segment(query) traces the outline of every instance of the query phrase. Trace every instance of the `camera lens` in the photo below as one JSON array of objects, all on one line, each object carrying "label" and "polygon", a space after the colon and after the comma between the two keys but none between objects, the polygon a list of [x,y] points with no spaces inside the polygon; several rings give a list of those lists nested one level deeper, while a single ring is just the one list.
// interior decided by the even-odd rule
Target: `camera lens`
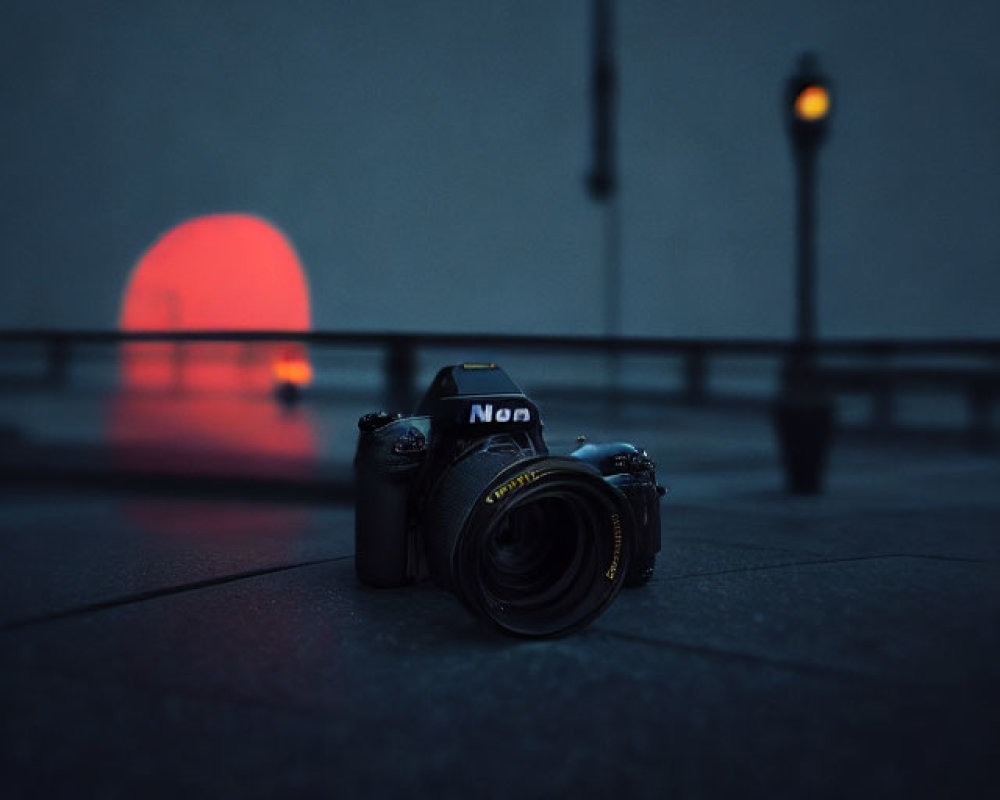
[{"label": "camera lens", "polygon": [[549,605],[564,593],[582,557],[585,538],[580,528],[588,522],[576,506],[572,497],[552,496],[513,509],[500,520],[486,543],[479,566],[483,586],[495,603],[522,607]]},{"label": "camera lens", "polygon": [[616,596],[623,583],[631,550],[631,513],[623,495],[607,483],[596,472],[571,459],[551,457],[521,461],[497,471],[497,462],[484,453],[460,461],[442,480],[440,491],[431,502],[427,541],[428,559],[434,578],[453,589],[468,607],[509,633],[531,637],[560,635],[585,626],[599,615]]}]

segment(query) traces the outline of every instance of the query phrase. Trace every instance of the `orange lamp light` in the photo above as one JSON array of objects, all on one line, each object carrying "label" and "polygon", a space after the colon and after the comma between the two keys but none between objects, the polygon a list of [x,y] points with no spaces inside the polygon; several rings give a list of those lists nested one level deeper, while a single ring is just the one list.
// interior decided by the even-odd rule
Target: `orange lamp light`
[{"label": "orange lamp light", "polygon": [[828,91],[823,86],[814,84],[805,87],[796,96],[794,104],[794,111],[797,118],[807,122],[819,121],[828,115],[830,108],[830,97]]},{"label": "orange lamp light", "polygon": [[273,375],[276,382],[280,384],[289,384],[299,387],[307,386],[312,380],[313,374],[311,366],[305,358],[284,357],[273,363]]}]

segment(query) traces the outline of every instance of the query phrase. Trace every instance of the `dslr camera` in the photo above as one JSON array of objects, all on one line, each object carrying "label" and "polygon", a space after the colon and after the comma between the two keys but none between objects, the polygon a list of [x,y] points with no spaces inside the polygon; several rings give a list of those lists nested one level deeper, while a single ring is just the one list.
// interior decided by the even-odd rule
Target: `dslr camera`
[{"label": "dslr camera", "polygon": [[356,482],[356,571],[361,583],[376,587],[397,587],[428,577],[456,594],[468,609],[511,634],[529,637],[559,636],[589,624],[614,600],[623,585],[641,585],[649,579],[660,544],[659,497],[665,492],[656,482],[654,464],[646,452],[628,443],[584,444],[567,456],[551,455],[543,439],[539,410],[496,364],[462,364],[441,368],[413,415],[373,413],[361,417],[354,465]]}]

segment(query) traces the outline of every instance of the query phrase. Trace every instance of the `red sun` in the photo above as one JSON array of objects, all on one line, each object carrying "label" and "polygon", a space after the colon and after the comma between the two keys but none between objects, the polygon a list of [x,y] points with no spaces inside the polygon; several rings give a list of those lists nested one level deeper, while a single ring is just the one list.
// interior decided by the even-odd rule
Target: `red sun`
[{"label": "red sun", "polygon": [[142,257],[133,272],[126,287],[120,318],[121,330],[308,330],[310,326],[309,297],[305,276],[294,249],[281,232],[265,220],[246,214],[221,214],[197,218],[177,226],[161,237]]},{"label": "red sun", "polygon": [[[170,230],[151,246],[134,268],[124,291],[119,323],[123,331],[271,330],[305,331],[310,328],[309,292],[305,276],[294,248],[277,228],[259,217],[243,214],[219,214],[192,219]],[[304,348],[293,344],[273,345],[188,344],[182,345],[146,345],[130,347],[122,369],[126,387],[233,390],[265,388],[278,379],[307,384],[311,375]]]}]

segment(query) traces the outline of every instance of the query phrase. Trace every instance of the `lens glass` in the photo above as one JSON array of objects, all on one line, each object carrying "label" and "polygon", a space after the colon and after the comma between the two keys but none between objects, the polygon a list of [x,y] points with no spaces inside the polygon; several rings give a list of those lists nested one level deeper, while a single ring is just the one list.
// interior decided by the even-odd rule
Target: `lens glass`
[{"label": "lens glass", "polygon": [[622,508],[614,500],[614,491],[599,479],[582,479],[578,473],[551,473],[480,523],[471,525],[464,535],[461,550],[469,559],[470,572],[463,571],[459,582],[468,599],[483,613],[506,631],[527,636],[554,636],[583,626],[597,616],[615,596],[621,583],[618,565],[625,562]]},{"label": "lens glass", "polygon": [[487,543],[481,570],[484,588],[495,602],[523,610],[552,603],[566,591],[583,557],[586,520],[576,502],[564,496],[549,496],[516,507],[499,521]]}]

